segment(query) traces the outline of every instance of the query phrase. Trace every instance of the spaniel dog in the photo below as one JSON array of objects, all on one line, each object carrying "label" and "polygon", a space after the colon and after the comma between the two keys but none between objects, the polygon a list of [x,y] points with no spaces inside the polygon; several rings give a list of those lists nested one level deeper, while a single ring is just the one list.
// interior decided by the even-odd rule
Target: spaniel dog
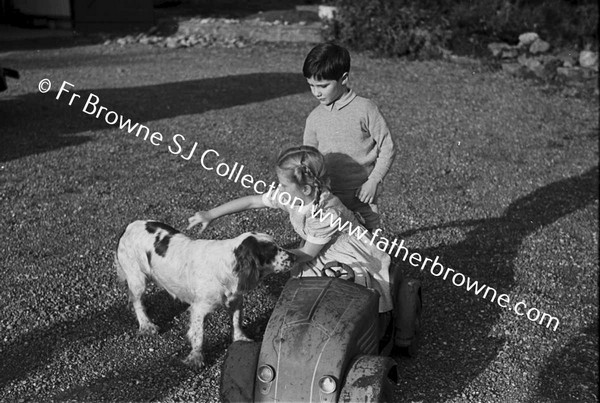
[{"label": "spaniel dog", "polygon": [[119,240],[115,258],[115,264],[119,280],[128,283],[130,301],[137,317],[140,334],[157,334],[158,327],[149,320],[141,301],[146,286],[146,279],[150,278],[174,297],[190,305],[190,327],[187,335],[193,349],[183,362],[195,366],[202,366],[203,321],[206,315],[223,304],[230,310],[233,322],[233,340],[249,340],[241,329],[243,293],[255,287],[262,278],[272,273],[279,273],[290,269],[295,257],[277,246],[270,235],[248,232],[229,240],[193,240],[168,225],[154,221],[136,221],[129,224]]}]

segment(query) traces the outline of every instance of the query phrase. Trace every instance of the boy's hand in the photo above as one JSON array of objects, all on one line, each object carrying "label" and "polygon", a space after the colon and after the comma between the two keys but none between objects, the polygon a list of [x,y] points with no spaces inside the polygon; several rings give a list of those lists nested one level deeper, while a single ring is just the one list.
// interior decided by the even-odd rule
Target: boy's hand
[{"label": "boy's hand", "polygon": [[377,193],[378,183],[374,180],[369,179],[357,190],[356,195],[361,202],[371,204],[375,199]]},{"label": "boy's hand", "polygon": [[187,230],[189,230],[190,229],[196,225],[201,224],[201,226],[200,233],[201,233],[205,230],[212,220],[211,216],[210,216],[209,212],[205,211],[199,211],[193,216],[188,219],[189,223]]}]

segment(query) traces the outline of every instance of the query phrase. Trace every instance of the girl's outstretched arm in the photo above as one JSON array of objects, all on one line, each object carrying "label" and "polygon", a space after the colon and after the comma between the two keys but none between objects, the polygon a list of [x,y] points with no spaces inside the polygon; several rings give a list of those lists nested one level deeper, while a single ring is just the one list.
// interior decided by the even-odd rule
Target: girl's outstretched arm
[{"label": "girl's outstretched arm", "polygon": [[212,221],[217,218],[234,213],[241,212],[250,209],[255,209],[267,207],[262,200],[262,195],[254,195],[250,196],[247,196],[232,200],[212,209],[208,211],[200,211],[188,219],[189,223],[187,228],[188,230],[196,225],[201,224],[200,234],[202,233],[210,223]]}]

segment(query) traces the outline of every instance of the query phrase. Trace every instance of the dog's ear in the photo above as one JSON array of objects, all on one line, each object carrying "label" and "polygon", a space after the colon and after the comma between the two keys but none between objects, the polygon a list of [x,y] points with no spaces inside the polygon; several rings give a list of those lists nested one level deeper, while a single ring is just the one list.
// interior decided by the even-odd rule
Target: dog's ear
[{"label": "dog's ear", "polygon": [[238,247],[234,249],[234,254],[236,261],[233,271],[239,278],[239,288],[245,291],[255,288],[258,284],[260,277],[260,267],[262,263],[260,260],[261,255],[259,241],[253,236],[248,236]]}]

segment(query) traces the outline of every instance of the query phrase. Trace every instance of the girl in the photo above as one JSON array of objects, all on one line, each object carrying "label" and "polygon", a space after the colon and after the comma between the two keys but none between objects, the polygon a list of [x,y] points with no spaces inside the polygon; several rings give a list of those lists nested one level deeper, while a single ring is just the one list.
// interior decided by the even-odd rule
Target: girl
[{"label": "girl", "polygon": [[[279,156],[276,165],[276,170],[279,186],[274,195],[270,192],[260,195],[248,196],[233,200],[208,211],[200,211],[190,218],[188,229],[198,224],[202,225],[201,232],[216,218],[249,209],[269,207],[283,210],[288,213],[293,228],[304,241],[300,248],[291,250],[297,257],[298,270],[301,276],[320,276],[322,267],[328,262],[337,261],[348,265],[358,273],[366,269],[375,280],[371,286],[380,292],[379,312],[387,312],[393,309],[389,275],[390,255],[376,248],[371,241],[372,235],[359,224],[353,213],[344,206],[338,198],[330,193],[323,156],[316,148],[309,146],[291,147]],[[284,204],[281,197],[274,197],[286,191],[294,202]]]}]

